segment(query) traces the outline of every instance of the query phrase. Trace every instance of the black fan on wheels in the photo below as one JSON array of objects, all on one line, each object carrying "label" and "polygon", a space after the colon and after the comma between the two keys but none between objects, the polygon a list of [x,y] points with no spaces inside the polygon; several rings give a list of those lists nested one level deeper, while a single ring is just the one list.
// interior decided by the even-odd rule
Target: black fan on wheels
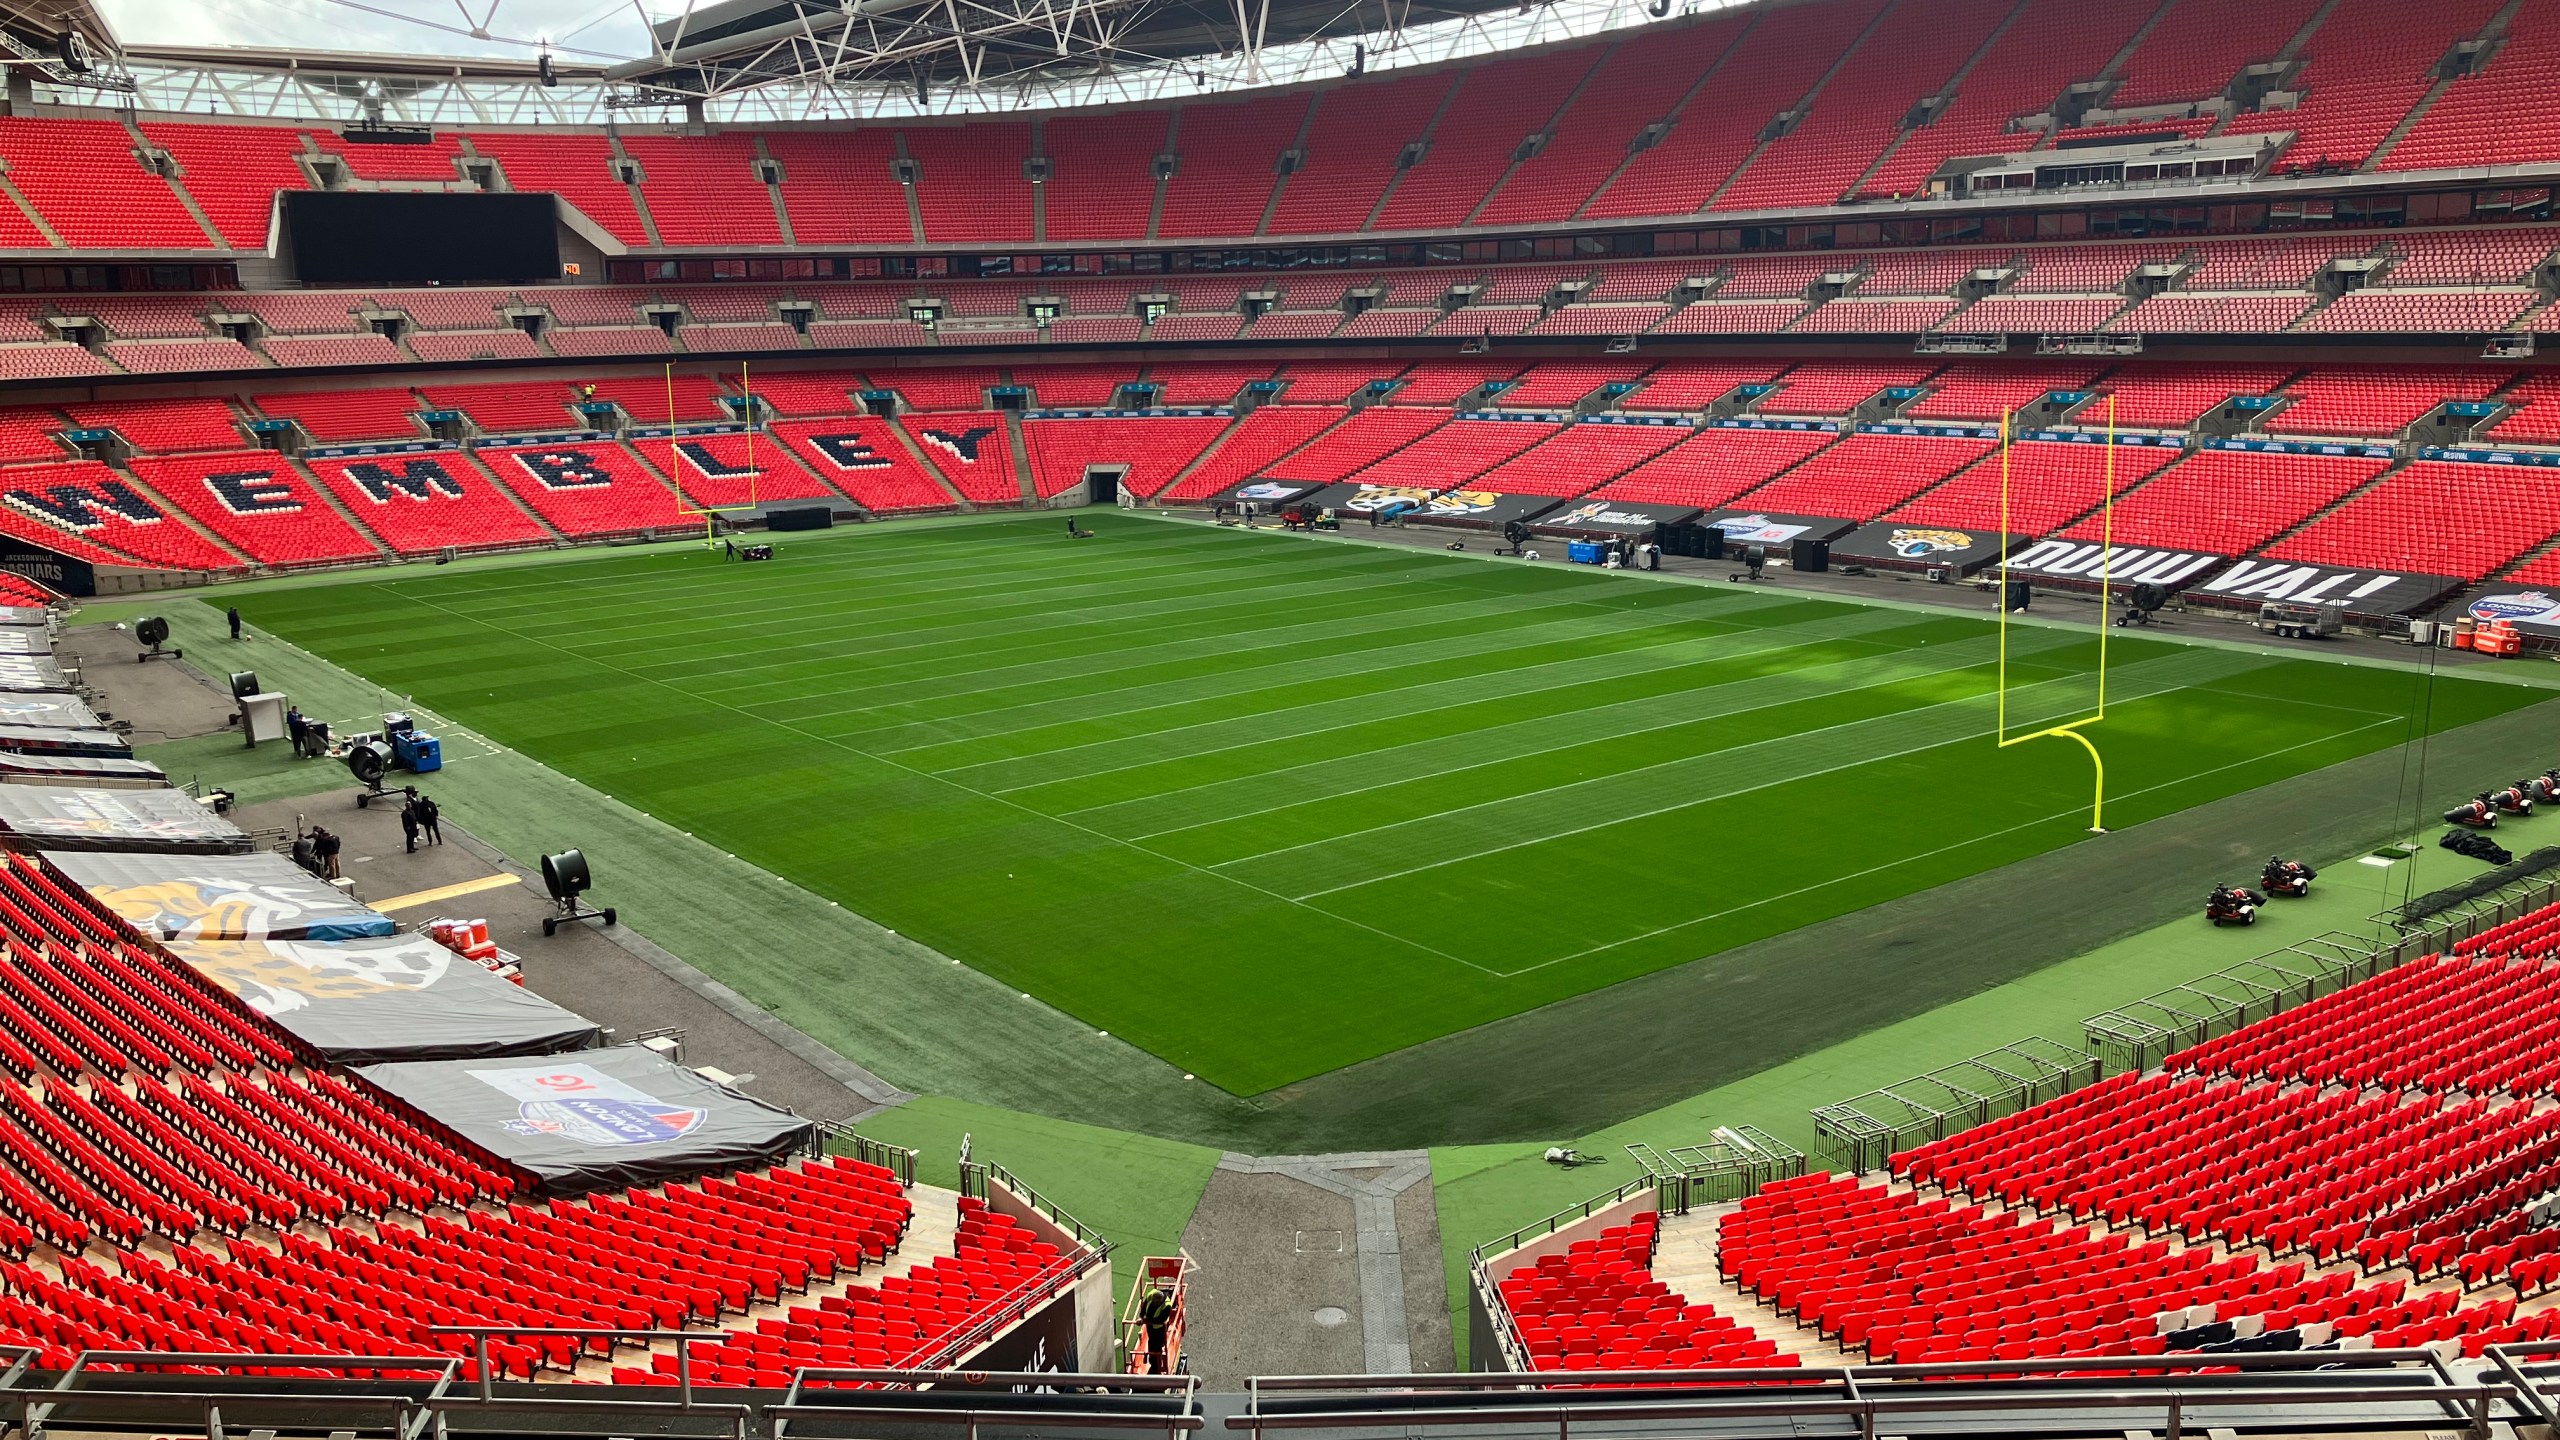
[{"label": "black fan on wheels", "polygon": [[1521,552],[1530,536],[1530,528],[1524,520],[1516,518],[1504,522],[1501,532],[1506,543],[1515,554]]}]

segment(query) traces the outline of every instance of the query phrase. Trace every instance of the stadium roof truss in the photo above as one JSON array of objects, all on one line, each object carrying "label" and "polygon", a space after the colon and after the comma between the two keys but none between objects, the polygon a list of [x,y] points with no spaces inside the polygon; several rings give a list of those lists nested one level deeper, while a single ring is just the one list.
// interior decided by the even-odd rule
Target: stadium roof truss
[{"label": "stadium roof truss", "polygon": [[[376,119],[425,124],[593,124],[648,108],[683,108],[686,119],[776,122],[968,115],[1152,101],[1402,69],[1591,35],[1740,2],[1733,0],[1113,0],[688,0],[684,12],[650,27],[651,55],[625,60],[558,53],[547,85],[537,60],[130,43],[113,52],[142,109],[264,117]],[[59,104],[98,104],[91,88],[40,70],[36,98]]]}]

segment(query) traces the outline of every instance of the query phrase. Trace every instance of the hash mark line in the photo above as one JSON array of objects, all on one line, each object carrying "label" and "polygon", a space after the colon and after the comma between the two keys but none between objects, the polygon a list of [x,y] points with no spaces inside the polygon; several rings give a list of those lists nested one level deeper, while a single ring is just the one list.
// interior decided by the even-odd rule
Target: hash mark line
[{"label": "hash mark line", "polygon": [[1142,847],[1075,822],[1047,815],[1016,802],[848,745],[825,736],[804,731],[785,722],[767,720],[716,699],[693,695],[669,683],[642,676],[608,662],[582,657],[551,642],[528,637],[430,601],[417,602],[522,642],[541,645],[565,656],[610,670],[635,682],[662,688],[696,703],[710,704],[756,723],[770,725],[897,770],[1000,805],[1037,819],[1061,824],[1116,847],[1132,850],[1222,883],[1232,884],[1338,923],[1348,924],[1385,939],[1450,961],[1489,976],[1499,976],[1497,971],[1432,946],[1396,935],[1371,924],[1308,905],[1239,877],[1225,876],[1177,857]]},{"label": "hash mark line", "polygon": [[[1513,970],[1499,972],[1505,979],[1526,975],[1545,968],[1731,916],[1838,884],[1852,881],[2080,814],[2077,804],[2068,809],[1931,850],[1752,901]],[[2114,798],[2130,799],[2280,756],[2401,722],[2403,717],[2386,717],[2373,723],[2333,732],[2303,742],[2148,786]]]},{"label": "hash mark line", "polygon": [[[1622,814],[1604,820],[1339,885],[1325,887],[1292,898],[1303,901],[1468,862],[1528,846],[1571,837],[1628,822],[1645,819],[1849,768],[1858,764],[1897,758],[1974,738],[1987,731],[1967,731],[1951,737],[1880,754],[1867,754],[1844,763],[1652,809]],[[1902,719],[1930,710],[1981,702],[1986,697],[1978,694],[1910,711],[1894,712],[1889,716],[1871,716],[1801,732],[1783,739],[1794,740],[1871,723],[1885,718]],[[1509,804],[1590,783],[1580,780],[1441,812],[1423,819],[1435,822],[1472,811]],[[1413,821],[1401,821],[1220,863],[1221,867],[1239,865],[1319,845],[1332,845],[1357,836],[1396,828]],[[1703,758],[1695,754],[1611,774],[1606,779],[1619,780]],[[2147,691],[2135,698],[2145,699],[2195,687],[2182,683],[2163,690]],[[2080,678],[2075,675],[2039,682],[2031,690]]]}]

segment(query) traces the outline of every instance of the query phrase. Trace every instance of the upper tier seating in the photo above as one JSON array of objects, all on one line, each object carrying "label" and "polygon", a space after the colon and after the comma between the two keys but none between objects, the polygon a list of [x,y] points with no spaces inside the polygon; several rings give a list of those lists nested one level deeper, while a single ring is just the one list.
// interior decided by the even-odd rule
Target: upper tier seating
[{"label": "upper tier seating", "polygon": [[[1829,70],[1841,47],[1863,33],[1884,7],[1883,0],[1831,0],[1754,12],[1739,39],[1711,59],[1705,81],[1687,93],[1676,114],[1634,117],[1639,128],[1668,118],[1672,123],[1659,142],[1630,156],[1585,205],[1583,216],[1594,219],[1693,212],[1702,208],[1757,145],[1759,134],[1775,116],[1799,102]],[[1689,57],[1693,63],[1712,47],[1714,27],[1703,27],[1708,44]]]},{"label": "upper tier seating", "polygon": [[1475,219],[1478,224],[1497,225],[1568,220],[1629,157],[1628,142],[1645,127],[1672,115],[1686,96],[1753,18],[1710,15],[1676,27],[1657,26],[1615,43],[1551,126],[1551,140],[1535,155],[1517,166]]},{"label": "upper tier seating", "polygon": [[901,128],[901,141],[920,172],[913,191],[927,241],[945,243],[1028,240],[1032,237],[1033,195],[1024,167],[1031,153],[1031,130],[1027,124],[984,120],[964,126]]},{"label": "upper tier seating", "polygon": [[612,535],[659,528],[700,527],[700,516],[687,514],[672,490],[619,446],[604,444],[544,444],[480,449],[476,457],[515,495],[563,535]]},{"label": "upper tier seating", "polygon": [[781,190],[797,241],[803,245],[885,243],[905,244],[917,240],[908,209],[906,189],[893,179],[896,134],[889,130],[867,127],[848,132],[772,131],[761,136],[766,153],[782,167]]},{"label": "upper tier seating", "polygon": [[159,498],[179,507],[244,555],[264,565],[287,566],[381,557],[381,550],[347,523],[288,459],[271,450],[169,457],[135,457],[131,469]]},{"label": "upper tier seating", "polygon": [[1149,365],[1144,379],[1159,386],[1158,403],[1167,406],[1225,405],[1236,399],[1248,383],[1271,378],[1276,370],[1271,362],[1189,362]]},{"label": "upper tier seating", "polygon": [[1830,204],[1841,199],[1872,161],[1890,145],[1916,105],[1943,90],[2016,6],[2014,0],[1947,0],[1935,5],[1897,4],[1889,8],[1823,84],[1807,116],[1785,135],[1767,144],[1713,203],[1716,210],[1741,210]]},{"label": "upper tier seating", "polygon": [[[10,182],[71,248],[119,251],[214,248],[205,231],[166,181],[142,165],[133,134],[115,120],[14,116],[0,119],[0,159],[5,159]],[[43,249],[48,242],[13,206],[0,206],[0,242],[12,248]]]},{"label": "upper tier seating", "polygon": [[1452,92],[1454,81],[1444,72],[1426,72],[1412,76],[1350,83],[1318,91],[1304,141],[1305,163],[1282,182],[1270,233],[1347,233],[1362,230],[1398,173],[1394,162],[1407,143],[1423,138],[1426,127]]},{"label": "upper tier seating", "polygon": [[1996,419],[2005,413],[2021,409],[2054,391],[2075,391],[2087,388],[2103,367],[2093,363],[1968,361],[1952,364],[1931,379],[1931,392],[1901,412],[1907,419]]},{"label": "upper tier seating", "polygon": [[[2111,107],[2125,109],[2222,96],[2241,65],[2275,58],[2319,7],[2319,0],[2273,0],[2238,7],[2214,0],[2175,0],[2115,72],[2119,82],[2106,99]],[[2147,123],[2136,127],[2146,132],[2160,127]]]},{"label": "upper tier seating", "polygon": [[1465,222],[1502,178],[1522,140],[1544,128],[1599,60],[1598,47],[1575,48],[1488,59],[1463,72],[1454,95],[1431,123],[1429,144],[1418,163],[1402,173],[1382,204],[1372,228],[1388,231],[1453,228]]},{"label": "upper tier seating", "polygon": [[431,181],[452,184],[461,177],[457,162],[461,155],[460,137],[450,133],[435,134],[427,144],[398,143],[388,144],[350,143],[336,131],[314,130],[307,133],[320,151],[341,159],[355,178],[372,181]]},{"label": "upper tier seating", "polygon": [[890,418],[844,415],[834,419],[780,422],[771,428],[776,439],[787,445],[816,474],[829,481],[864,508],[877,513],[948,509],[958,504],[954,495],[916,458]]},{"label": "upper tier seating", "polygon": [[2310,35],[2305,52],[2309,61],[2293,83],[2305,94],[2299,107],[2237,115],[2224,127],[2227,134],[2294,133],[2278,167],[2360,164],[2434,84],[2433,63],[2458,41],[2475,35],[2501,6],[2501,0],[2458,0],[2417,10],[2393,0],[2338,0]]},{"label": "upper tier seating", "polygon": [[2541,467],[2486,466],[2419,461],[2351,500],[2268,552],[2278,558],[2479,579],[2560,533],[2560,472]]},{"label": "upper tier seating", "polygon": [[520,547],[548,542],[552,534],[531,518],[459,449],[428,452],[312,459],[308,463],[344,506],[399,556],[429,555],[448,546],[467,549]]},{"label": "upper tier seating", "polygon": [[1785,368],[1784,362],[1744,360],[1693,360],[1659,367],[1647,376],[1638,390],[1621,403],[1623,409],[1646,411],[1695,411],[1714,403],[1742,385],[1767,383],[1778,378]]},{"label": "upper tier seating", "polygon": [[647,246],[651,241],[630,187],[615,175],[612,140],[602,134],[570,132],[514,133],[475,132],[467,137],[477,154],[497,161],[513,190],[523,192],[552,191],[626,245]]},{"label": "upper tier seating", "polygon": [[1052,174],[1045,188],[1045,238],[1054,241],[1144,239],[1157,185],[1151,168],[1153,157],[1174,148],[1168,143],[1171,112],[1142,110],[1121,114],[1057,117],[1043,124],[1041,144]]},{"label": "upper tier seating", "polygon": [[139,126],[146,141],[169,152],[179,167],[179,182],[232,249],[265,252],[278,192],[310,189],[309,179],[295,159],[304,152],[300,134],[293,129],[229,125],[152,122]]},{"label": "upper tier seating", "polygon": [[2118,545],[2238,556],[2256,548],[2377,476],[2390,462],[2378,459],[2209,450],[2196,453],[2119,498],[2108,528],[2094,515],[2064,533],[2068,538],[2094,542],[2109,537]]},{"label": "upper tier seating", "polygon": [[756,175],[757,145],[751,134],[725,133],[693,136],[624,135],[622,151],[640,166],[643,179],[640,189],[661,241],[669,245],[781,245],[783,237],[770,193]]},{"label": "upper tier seating", "polygon": [[2067,86],[2097,74],[2161,8],[2150,0],[2032,0],[2010,20],[1957,87],[1954,100],[1930,123],[1905,135],[1901,144],[1859,184],[1858,193],[1867,197],[1917,193],[1947,159],[1958,156],[2012,152],[2034,143],[2033,133],[2009,130],[2012,119],[2043,112]]},{"label": "upper tier seating", "polygon": [[1286,92],[1222,102],[1205,101],[1181,105],[1177,119],[1180,172],[1164,182],[1162,216],[1156,232],[1163,237],[1239,237],[1257,234],[1274,189],[1279,155],[1294,146],[1310,109],[1308,94]]},{"label": "upper tier seating", "polygon": [[1780,391],[1763,399],[1758,408],[1765,413],[1785,415],[1844,415],[1887,388],[1921,385],[1940,367],[1931,362],[1863,361],[1809,362],[1785,373]]},{"label": "upper tier seating", "polygon": [[1544,360],[1494,397],[1496,404],[1505,409],[1568,409],[1609,383],[1632,381],[1650,368],[1643,362]]},{"label": "upper tier seating", "polygon": [[991,367],[949,367],[926,370],[894,371],[876,369],[868,372],[874,387],[897,391],[912,409],[931,411],[961,411],[982,409],[986,403],[985,390],[1003,383],[999,372]]},{"label": "upper tier seating", "polygon": [[2525,0],[2507,26],[2505,43],[2496,51],[2487,69],[2458,79],[2430,105],[2413,128],[2381,158],[2381,169],[2401,170],[2518,164],[2560,157],[2560,132],[2554,129],[2547,102],[2550,76],[2560,72],[2560,0]]}]

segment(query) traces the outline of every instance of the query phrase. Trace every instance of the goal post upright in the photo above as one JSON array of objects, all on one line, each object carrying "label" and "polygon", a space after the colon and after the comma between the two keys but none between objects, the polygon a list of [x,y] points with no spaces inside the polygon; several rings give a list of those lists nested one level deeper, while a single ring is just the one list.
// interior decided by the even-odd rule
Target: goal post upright
[{"label": "goal post upright", "polygon": [[1995,741],[2001,750],[2047,736],[2067,738],[2080,744],[2092,761],[2094,777],[2090,833],[2102,835],[2105,780],[2103,756],[2085,730],[2105,719],[2110,625],[2105,611],[2111,595],[2112,559],[2112,522],[2117,435],[2115,398],[2110,394],[2102,463],[2100,591],[2096,706],[2090,714],[2016,735],[2010,734],[2007,720],[2010,611],[2012,476],[2015,411],[2003,410],[1999,435],[2001,557],[1998,616],[1998,649]]},{"label": "goal post upright", "polygon": [[682,455],[679,451],[672,361],[663,366],[667,398],[666,417],[668,450],[665,467],[667,478],[676,487],[680,514],[704,518],[706,550],[716,546],[716,516],[754,510],[760,503],[760,469],[754,459],[754,401],[748,362],[741,359],[740,376],[746,419],[746,458],[749,495],[744,505],[689,507],[682,477]]}]

